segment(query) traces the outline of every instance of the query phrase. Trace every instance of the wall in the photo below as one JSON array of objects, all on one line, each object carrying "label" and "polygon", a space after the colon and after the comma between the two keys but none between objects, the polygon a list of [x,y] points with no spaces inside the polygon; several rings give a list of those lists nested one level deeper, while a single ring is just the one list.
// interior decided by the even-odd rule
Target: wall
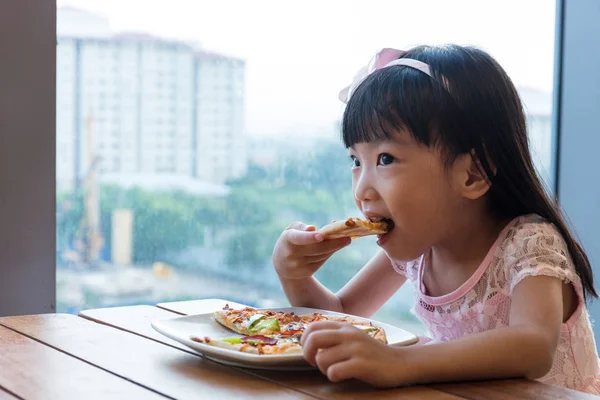
[{"label": "wall", "polygon": [[1,0],[0,9],[0,134],[0,316],[51,312],[55,309],[55,152],[48,149],[55,149],[56,6],[55,2],[44,0]]}]

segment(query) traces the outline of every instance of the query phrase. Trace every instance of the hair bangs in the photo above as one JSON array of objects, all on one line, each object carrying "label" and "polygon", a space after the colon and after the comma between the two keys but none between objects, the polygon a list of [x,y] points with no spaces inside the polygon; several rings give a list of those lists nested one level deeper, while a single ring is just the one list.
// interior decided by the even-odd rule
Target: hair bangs
[{"label": "hair bangs", "polygon": [[439,111],[443,109],[441,94],[437,93],[430,77],[404,66],[394,66],[377,71],[369,76],[362,82],[351,96],[343,116],[342,127],[342,140],[347,148],[359,143],[366,143],[374,141],[391,140],[398,132],[407,132],[418,142],[427,146],[436,145],[439,139],[438,135],[433,136],[440,121]]}]

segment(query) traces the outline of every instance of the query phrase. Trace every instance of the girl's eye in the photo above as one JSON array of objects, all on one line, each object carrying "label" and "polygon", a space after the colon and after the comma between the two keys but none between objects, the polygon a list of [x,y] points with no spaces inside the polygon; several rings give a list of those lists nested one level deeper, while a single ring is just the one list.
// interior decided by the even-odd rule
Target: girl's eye
[{"label": "girl's eye", "polygon": [[393,163],[396,159],[395,157],[391,155],[386,153],[383,153],[379,155],[378,165],[389,165]]},{"label": "girl's eye", "polygon": [[351,162],[351,164],[353,168],[360,167],[360,161],[354,156],[350,156]]}]

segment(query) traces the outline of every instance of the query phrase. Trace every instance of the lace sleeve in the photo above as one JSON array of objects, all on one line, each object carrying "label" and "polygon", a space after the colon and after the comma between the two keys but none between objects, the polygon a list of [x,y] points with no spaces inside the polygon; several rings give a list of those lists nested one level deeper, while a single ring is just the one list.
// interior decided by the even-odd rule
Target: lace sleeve
[{"label": "lace sleeve", "polygon": [[507,263],[513,267],[509,269],[510,290],[511,294],[516,285],[526,278],[532,276],[547,276],[559,278],[567,283],[577,282],[577,277],[572,260],[569,254],[566,244],[558,230],[551,223],[536,223],[523,226],[512,239],[514,252],[511,256],[513,262]]},{"label": "lace sleeve", "polygon": [[406,276],[407,276],[407,263],[401,263],[391,260],[390,260],[393,267],[395,271],[401,275]]},{"label": "lace sleeve", "polygon": [[419,259],[411,261],[405,262],[397,262],[391,259],[391,263],[395,271],[406,278],[413,283],[418,281],[418,276],[419,266],[421,261],[421,257]]}]

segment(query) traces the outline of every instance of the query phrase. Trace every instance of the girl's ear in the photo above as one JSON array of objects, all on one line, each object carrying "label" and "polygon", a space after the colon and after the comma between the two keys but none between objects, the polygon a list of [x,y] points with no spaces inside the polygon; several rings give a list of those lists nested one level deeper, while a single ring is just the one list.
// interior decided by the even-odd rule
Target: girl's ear
[{"label": "girl's ear", "polygon": [[474,153],[465,153],[457,158],[454,164],[453,169],[454,178],[461,195],[465,198],[475,200],[485,195],[491,187],[491,183],[480,164],[479,160]]}]

